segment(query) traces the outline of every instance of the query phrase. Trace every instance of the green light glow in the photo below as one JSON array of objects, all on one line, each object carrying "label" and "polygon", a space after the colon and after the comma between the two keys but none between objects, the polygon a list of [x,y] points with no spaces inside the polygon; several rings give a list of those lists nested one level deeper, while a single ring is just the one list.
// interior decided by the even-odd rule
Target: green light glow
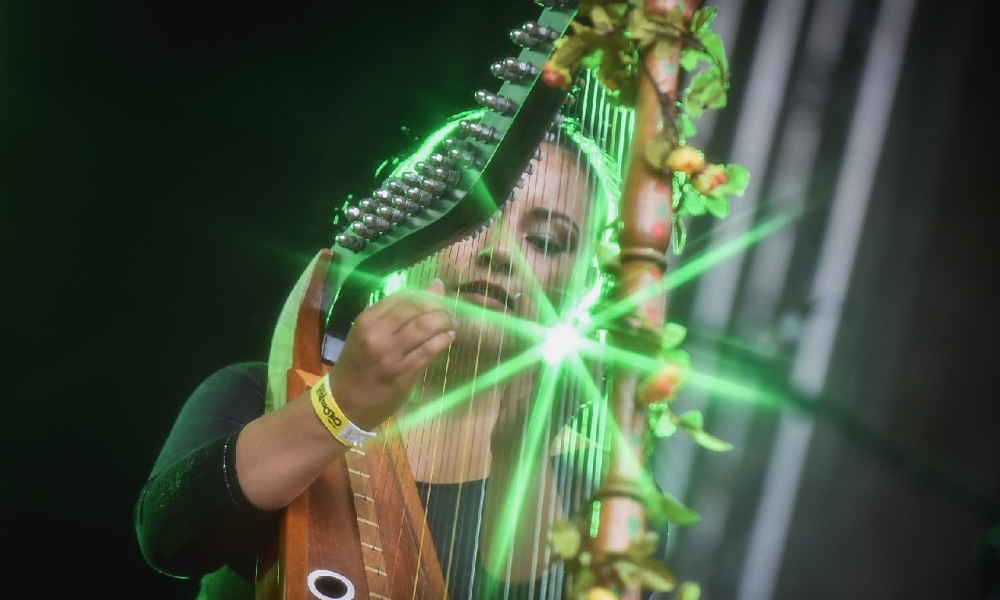
[{"label": "green light glow", "polygon": [[543,344],[542,351],[544,359],[550,366],[556,366],[563,361],[562,359],[577,348],[583,340],[579,336],[574,328],[567,324],[559,324],[550,330]]},{"label": "green light glow", "polygon": [[803,206],[786,210],[768,220],[763,221],[745,234],[730,241],[713,250],[685,262],[683,266],[677,268],[665,278],[666,289],[672,289],[688,282],[696,278],[724,260],[753,246],[798,218],[803,212]]},{"label": "green light glow", "polygon": [[[659,358],[618,348],[609,343],[607,329],[622,316],[632,314],[643,302],[664,296],[672,289],[688,283],[726,259],[746,250],[796,219],[802,212],[790,210],[759,224],[744,235],[690,260],[664,277],[661,283],[594,310],[601,293],[600,281],[576,296],[568,296],[555,305],[545,298],[535,298],[539,314],[531,321],[455,298],[449,298],[450,307],[459,319],[476,319],[506,332],[523,350],[437,396],[412,405],[399,415],[397,423],[401,431],[439,417],[477,396],[523,374],[539,371],[520,446],[509,450],[517,455],[516,467],[500,506],[499,528],[489,535],[488,570],[494,573],[504,573],[504,563],[512,552],[522,551],[514,523],[520,523],[527,511],[536,510],[529,492],[537,486],[538,464],[547,464],[544,454],[552,449],[550,421],[561,398],[563,382],[573,386],[578,404],[599,407],[584,437],[599,448],[616,447],[634,472],[642,471],[641,457],[629,451],[635,440],[627,440],[608,411],[608,392],[594,370],[596,364],[624,380],[654,372],[662,366]],[[727,379],[691,372],[686,384],[735,401],[759,403],[780,401],[755,384],[748,385]],[[588,465],[575,466],[592,475],[602,475],[606,458],[603,453],[590,452]],[[522,256],[514,256],[519,271],[529,275],[523,289],[542,289]],[[597,534],[602,503],[593,502],[589,525],[592,536]],[[406,285],[405,277],[397,276],[383,283],[382,296]],[[589,259],[581,256],[579,268],[586,268]],[[578,282],[587,279],[577,272],[571,280]],[[531,544],[534,552],[546,550]],[[626,390],[636,381],[625,382]]]},{"label": "green light glow", "polygon": [[[503,525],[493,533],[491,551],[488,555],[493,563],[486,566],[488,570],[495,573],[503,572],[502,563],[512,548],[516,530],[515,524],[522,518],[522,510],[533,478],[537,476],[544,477],[549,471],[546,464],[540,471],[537,467],[544,441],[547,437],[548,424],[555,393],[558,369],[544,369],[539,384],[539,389],[528,420],[525,436],[522,442],[512,485],[508,491],[499,522]],[[539,548],[532,544],[533,550],[537,552]]]}]

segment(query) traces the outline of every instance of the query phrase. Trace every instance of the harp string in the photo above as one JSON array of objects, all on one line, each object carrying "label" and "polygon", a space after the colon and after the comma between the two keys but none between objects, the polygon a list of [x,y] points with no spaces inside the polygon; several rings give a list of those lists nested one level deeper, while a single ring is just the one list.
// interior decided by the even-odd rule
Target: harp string
[{"label": "harp string", "polygon": [[[600,354],[550,367],[539,349],[547,345],[540,332],[567,318],[580,303],[583,289],[600,285],[595,256],[597,242],[615,216],[613,202],[590,204],[591,196],[618,197],[622,158],[632,129],[631,111],[609,105],[598,81],[585,71],[576,103],[570,115],[578,132],[570,136],[567,127],[558,128],[541,148],[543,152],[558,148],[572,157],[561,166],[584,174],[582,178],[559,178],[555,188],[547,177],[527,177],[529,185],[523,192],[550,199],[571,198],[566,210],[586,215],[578,233],[576,263],[560,289],[550,289],[547,299],[519,297],[514,309],[522,303],[533,308],[534,314],[494,310],[469,304],[453,291],[447,301],[463,323],[484,322],[480,328],[460,333],[459,339],[428,368],[420,385],[397,419],[407,460],[420,487],[428,522],[450,521],[448,538],[434,540],[450,589],[456,578],[472,579],[478,574],[455,571],[461,560],[499,550],[502,572],[491,572],[505,583],[518,582],[548,590],[546,597],[563,597],[565,585],[560,567],[554,563],[546,540],[552,517],[579,509],[595,490],[606,467],[604,444],[607,398],[603,384]],[[528,429],[529,418],[523,419],[517,447],[508,449],[524,461],[533,450],[544,452],[540,476],[552,481],[556,494],[545,495],[541,486],[529,498],[508,498],[502,503],[521,506],[520,516],[535,525],[530,545],[513,545],[510,532],[493,531],[485,516],[492,426],[502,411],[501,402],[509,401],[529,379],[533,385],[531,406],[546,407],[565,429],[545,430],[533,440]],[[475,270],[477,261],[487,260],[485,278],[510,280],[540,271],[540,265],[524,256],[503,214],[498,214],[476,242],[462,242],[416,264],[373,297],[373,302],[397,285],[424,286],[436,276],[449,281],[462,281],[463,273]],[[510,261],[480,255],[478,251],[497,242],[507,243]],[[373,497],[383,493],[386,482],[370,482]],[[445,489],[449,485],[454,503],[437,503]],[[584,333],[600,344],[604,334],[597,328]],[[520,363],[528,363],[533,373],[512,373]],[[506,547],[486,548],[498,539],[506,539]],[[543,228],[554,227],[552,211],[548,213]],[[522,564],[526,555],[531,567],[526,574]],[[475,516],[469,521],[459,519],[465,513]],[[528,278],[531,289],[540,287]]]}]

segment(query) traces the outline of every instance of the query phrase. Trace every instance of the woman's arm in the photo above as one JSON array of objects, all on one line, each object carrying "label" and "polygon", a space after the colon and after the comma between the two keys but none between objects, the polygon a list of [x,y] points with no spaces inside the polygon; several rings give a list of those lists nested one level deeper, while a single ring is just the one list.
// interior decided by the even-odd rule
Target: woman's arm
[{"label": "woman's arm", "polygon": [[[302,493],[329,464],[346,453],[346,446],[330,434],[315,413],[307,393],[270,412],[263,413],[267,369],[255,371],[251,385],[225,369],[209,378],[185,404],[149,481],[141,493],[134,516],[141,548],[151,566],[176,576],[199,576],[235,561],[250,561],[273,530],[277,512]],[[441,284],[433,283],[428,293],[410,290],[391,295],[359,315],[338,360],[327,375],[331,392],[346,416],[362,429],[372,430],[395,412],[431,359],[453,341],[455,322],[439,299]]]},{"label": "woman's arm", "polygon": [[[347,418],[362,429],[371,431],[393,415],[409,395],[431,360],[454,340],[455,320],[441,300],[443,284],[434,281],[427,292],[418,290],[403,290],[387,297],[359,315],[347,336],[342,352],[328,374],[330,392]],[[331,436],[314,411],[308,393],[250,423],[241,434],[236,447],[236,464],[241,486],[254,506],[267,510],[282,508],[303,492],[328,465],[346,452],[346,446]]]},{"label": "woman's arm", "polygon": [[181,577],[196,576],[213,571],[229,562],[237,570],[252,573],[258,544],[274,531],[275,515],[257,509],[243,494],[234,467],[236,440],[243,426],[264,412],[266,365],[262,363],[244,363],[224,367],[207,378],[186,401],[175,422],[135,506],[134,523],[140,547],[149,564],[164,573]]}]

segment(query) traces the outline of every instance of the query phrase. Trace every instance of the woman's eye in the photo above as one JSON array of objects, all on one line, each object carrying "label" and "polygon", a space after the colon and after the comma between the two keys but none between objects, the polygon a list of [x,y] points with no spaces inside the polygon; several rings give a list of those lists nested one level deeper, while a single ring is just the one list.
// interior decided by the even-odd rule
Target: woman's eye
[{"label": "woman's eye", "polygon": [[526,236],[526,241],[544,254],[563,253],[568,250],[568,246],[559,240],[547,235],[535,234]]}]

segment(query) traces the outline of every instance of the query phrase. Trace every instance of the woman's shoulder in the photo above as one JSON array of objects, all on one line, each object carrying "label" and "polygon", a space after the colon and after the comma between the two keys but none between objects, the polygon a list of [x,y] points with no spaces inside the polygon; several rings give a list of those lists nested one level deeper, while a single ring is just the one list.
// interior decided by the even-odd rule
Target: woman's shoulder
[{"label": "woman's shoulder", "polygon": [[228,364],[214,371],[199,384],[186,404],[185,410],[198,412],[203,416],[214,414],[218,416],[227,415],[234,420],[246,422],[263,412],[267,381],[267,363],[259,361],[248,361]]},{"label": "woman's shoulder", "polygon": [[247,384],[265,383],[267,375],[267,363],[263,361],[242,361],[228,364],[214,371],[206,380],[215,383],[221,383],[234,385]]}]

